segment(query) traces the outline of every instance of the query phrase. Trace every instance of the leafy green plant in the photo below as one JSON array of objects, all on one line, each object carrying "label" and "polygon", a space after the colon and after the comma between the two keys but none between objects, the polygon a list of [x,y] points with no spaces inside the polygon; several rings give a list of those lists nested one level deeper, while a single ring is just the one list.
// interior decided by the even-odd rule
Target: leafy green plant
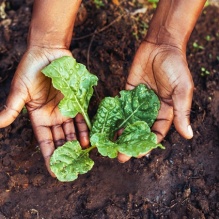
[{"label": "leafy green plant", "polygon": [[[93,86],[97,84],[97,77],[89,72],[84,65],[77,63],[75,59],[71,57],[63,57],[54,61],[42,70],[45,75],[52,78],[52,82],[54,87],[62,92],[64,96],[59,105],[60,111],[66,116],[74,118],[77,113],[82,113],[90,130],[90,138],[91,146],[87,149],[83,150],[78,141],[74,141],[68,142],[54,151],[50,161],[51,169],[60,181],[71,181],[77,179],[78,175],[88,172],[93,167],[94,163],[89,157],[89,152],[96,147],[98,151],[102,156],[107,156],[110,158],[116,158],[119,152],[133,157],[137,157],[148,152],[157,147],[164,148],[162,145],[157,143],[156,135],[151,132],[150,128],[156,119],[160,105],[159,99],[154,92],[146,87],[145,85],[141,84],[134,89],[129,91],[121,91],[119,96],[113,97],[105,97],[101,102],[92,123],[90,120],[87,112],[90,99],[93,93]],[[115,138],[117,131],[124,128],[123,132],[116,140]]]},{"label": "leafy green plant", "polygon": [[91,123],[87,112],[90,99],[93,93],[93,86],[97,84],[98,78],[94,75],[89,73],[85,66],[83,64],[77,63],[75,59],[70,57],[63,57],[56,60],[42,70],[45,75],[51,78],[54,88],[61,91],[64,96],[59,105],[59,108],[62,114],[65,116],[74,118],[78,113],[82,114],[90,130],[91,128]]}]

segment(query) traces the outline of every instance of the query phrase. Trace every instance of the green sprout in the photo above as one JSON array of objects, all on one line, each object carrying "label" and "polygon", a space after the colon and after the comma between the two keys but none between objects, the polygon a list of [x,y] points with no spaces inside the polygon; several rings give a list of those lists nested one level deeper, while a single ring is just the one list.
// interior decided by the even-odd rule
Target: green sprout
[{"label": "green sprout", "polygon": [[206,68],[202,67],[201,68],[201,76],[203,77],[209,75],[210,75],[210,73]]},{"label": "green sprout", "polygon": [[148,2],[152,4],[153,8],[157,8],[157,3],[158,5],[159,0],[148,0]]},{"label": "green sprout", "polygon": [[196,42],[193,43],[193,48],[198,49],[199,49],[203,50],[204,48],[204,47],[200,45]]},{"label": "green sprout", "polygon": [[96,5],[96,8],[100,9],[99,8],[104,6],[104,4],[102,0],[94,0],[94,4]]},{"label": "green sprout", "polygon": [[205,7],[209,6],[210,4],[211,3],[207,0],[204,6]]},{"label": "green sprout", "polygon": [[211,39],[211,37],[212,36],[208,35],[204,38],[208,41],[212,40]]}]

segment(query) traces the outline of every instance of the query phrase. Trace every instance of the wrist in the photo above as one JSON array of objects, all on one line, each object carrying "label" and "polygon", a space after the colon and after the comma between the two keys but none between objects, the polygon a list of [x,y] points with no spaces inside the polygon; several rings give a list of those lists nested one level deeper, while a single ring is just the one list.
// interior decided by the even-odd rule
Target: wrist
[{"label": "wrist", "polygon": [[145,38],[146,41],[151,43],[154,44],[159,45],[163,44],[164,45],[168,45],[179,48],[180,50],[185,51],[189,37],[190,35],[188,34],[183,36],[177,31],[168,27],[161,25],[160,27],[156,26],[154,29],[153,27],[149,28],[149,29]]},{"label": "wrist", "polygon": [[28,41],[28,46],[37,46],[49,48],[59,48],[68,49],[71,43],[72,35],[74,24],[79,6],[80,6],[81,0],[67,0],[63,1],[51,0],[38,0],[34,2],[33,11],[32,17],[29,30]]},{"label": "wrist", "polygon": [[186,48],[187,43],[197,20],[199,15],[200,15],[201,11],[204,6],[205,0],[192,0],[194,1],[186,0],[159,0],[158,6],[154,15],[150,23],[150,26],[145,40],[155,44],[166,44],[177,47],[184,51]]},{"label": "wrist", "polygon": [[41,27],[38,27],[33,24],[31,24],[29,29],[28,38],[28,46],[31,47],[37,46],[41,47],[59,49],[68,49],[70,45],[72,37],[72,29],[60,33],[58,30],[53,29],[49,29]]}]

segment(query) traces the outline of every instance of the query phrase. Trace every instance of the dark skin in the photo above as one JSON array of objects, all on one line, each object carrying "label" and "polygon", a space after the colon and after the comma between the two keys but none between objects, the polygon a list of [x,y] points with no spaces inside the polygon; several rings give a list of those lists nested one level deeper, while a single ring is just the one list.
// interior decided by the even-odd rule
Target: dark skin
[{"label": "dark skin", "polygon": [[[30,27],[27,50],[18,66],[11,85],[11,89],[5,105],[5,109],[0,112],[0,128],[6,127],[13,122],[20,112],[25,104],[26,105],[36,138],[43,154],[47,168],[51,175],[54,176],[49,167],[49,160],[55,148],[63,144],[64,142],[76,139],[75,126],[77,126],[78,131],[77,135],[82,147],[89,147],[89,141],[88,129],[81,114],[74,119],[64,117],[58,110],[58,104],[63,97],[62,94],[53,88],[50,79],[46,77],[41,73],[41,69],[57,58],[64,56],[73,56],[69,50],[75,18],[81,1],[77,0],[66,0],[63,4],[63,1],[51,0],[35,0],[33,14]],[[158,7],[151,22],[147,35],[137,51],[131,67],[126,86],[126,89],[132,89],[138,84],[143,83],[154,90],[160,98],[161,106],[158,117],[153,126],[152,129],[157,135],[158,142],[162,141],[173,122],[178,132],[185,138],[190,139],[193,135],[189,119],[193,89],[193,83],[186,59],[186,46],[190,35],[198,17],[204,5],[205,0],[160,0]],[[125,162],[131,158],[119,153],[118,158],[119,162]]]}]

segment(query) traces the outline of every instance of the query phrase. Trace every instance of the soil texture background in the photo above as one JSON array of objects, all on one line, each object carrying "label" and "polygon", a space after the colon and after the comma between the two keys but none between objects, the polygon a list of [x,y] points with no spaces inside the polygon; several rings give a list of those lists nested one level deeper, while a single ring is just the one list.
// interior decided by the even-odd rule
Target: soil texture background
[{"label": "soil texture background", "polygon": [[[50,176],[45,168],[43,158],[34,137],[28,115],[24,112],[9,126],[0,130],[0,219],[48,219],[52,218],[91,219],[154,219],[158,218],[183,219],[215,219],[219,218],[219,74],[219,8],[214,5],[208,5],[204,9],[194,29],[187,48],[187,58],[195,86],[191,115],[191,122],[194,132],[194,137],[190,140],[183,139],[172,126],[163,143],[165,150],[155,149],[150,156],[139,159],[132,159],[123,165],[115,159],[104,158],[95,151],[91,155],[95,162],[94,168],[88,174],[80,175],[78,179],[70,183],[62,183]],[[154,11],[154,6],[146,1],[131,0],[133,1],[121,1],[120,6],[110,1],[103,1],[104,5],[99,8],[91,1],[84,1],[81,8],[71,45],[71,50],[77,61],[85,64],[90,71],[100,78],[91,102],[90,115],[94,114],[101,99],[106,96],[116,96],[124,87],[130,66],[135,53],[148,28],[148,23]],[[33,1],[29,0],[8,0],[0,2],[0,105],[3,106],[9,91],[12,78],[20,59],[26,48],[26,42]]]}]

